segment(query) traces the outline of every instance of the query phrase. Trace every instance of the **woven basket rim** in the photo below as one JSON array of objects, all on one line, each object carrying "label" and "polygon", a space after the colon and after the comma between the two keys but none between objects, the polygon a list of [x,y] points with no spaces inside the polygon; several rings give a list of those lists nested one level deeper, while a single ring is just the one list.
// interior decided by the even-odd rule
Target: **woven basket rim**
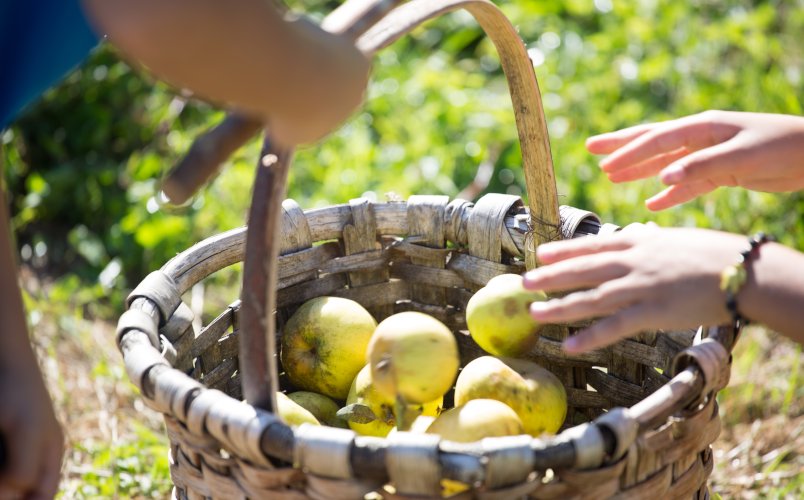
[{"label": "woven basket rim", "polygon": [[[463,444],[441,441],[439,447],[449,463],[453,459],[457,478],[477,477],[484,470],[480,458],[493,453],[521,451],[522,445],[544,461],[533,466],[538,469],[557,468],[593,468],[617,462],[642,430],[655,426],[692,404],[700,404],[706,389],[706,369],[701,367],[701,360],[715,344],[725,351],[717,340],[709,340],[685,350],[676,363],[678,372],[668,384],[632,407],[617,409],[590,423],[572,427],[553,437],[528,439],[526,443],[501,439],[489,439],[479,443]],[[124,325],[120,337],[121,347],[131,380],[141,389],[148,403],[160,411],[186,424],[187,420],[186,409],[200,395],[217,391],[205,388],[179,370],[170,367],[163,357],[163,344],[152,345],[151,338],[159,338],[159,334],[142,334],[149,329],[140,324],[132,328]],[[245,234],[245,228],[239,228],[210,237],[179,254],[154,274],[160,281],[172,283],[174,295],[178,298],[197,281],[241,260]],[[236,451],[256,463],[265,462],[269,456],[292,462],[298,430],[287,426],[270,413],[255,408],[224,393],[214,394],[218,402],[232,408],[222,410],[224,419],[238,418],[245,411],[249,419],[261,420],[264,425],[248,436],[252,443]],[[148,297],[149,291],[135,290],[131,297],[129,310],[150,316],[151,328],[157,329],[165,324],[172,314],[159,312],[174,307],[157,304],[163,297]],[[194,391],[183,398],[178,412],[175,393],[159,395],[162,388],[176,386]],[[372,450],[389,447],[387,439],[359,439]],[[342,209],[343,204],[321,209],[307,210],[304,214],[325,214]],[[374,204],[399,209],[406,206],[407,202],[394,202]],[[205,269],[203,273],[192,273],[195,265]],[[466,457],[471,457],[472,465],[466,469]],[[323,435],[316,438],[326,441],[330,437]],[[365,462],[378,462],[375,457]],[[240,444],[249,440],[242,438]],[[207,267],[216,260],[213,267]]]}]

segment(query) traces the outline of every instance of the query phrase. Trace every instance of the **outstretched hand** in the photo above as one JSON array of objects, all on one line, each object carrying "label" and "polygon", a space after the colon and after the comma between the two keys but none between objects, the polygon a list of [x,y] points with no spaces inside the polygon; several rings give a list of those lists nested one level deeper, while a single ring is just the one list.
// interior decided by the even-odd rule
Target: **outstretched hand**
[{"label": "outstretched hand", "polygon": [[687,328],[725,323],[731,320],[719,284],[721,271],[734,262],[746,245],[745,237],[704,229],[662,228],[641,225],[613,235],[581,238],[545,244],[538,247],[537,255],[543,266],[530,271],[524,277],[525,288],[552,292],[575,291],[565,296],[531,304],[531,315],[540,322],[557,323],[597,318],[603,318],[565,342],[564,349],[571,353],[581,353],[605,346],[631,335],[647,330],[663,328]]},{"label": "outstretched hand", "polygon": [[612,182],[625,182],[656,176],[669,187],[645,201],[650,210],[661,210],[686,202],[722,186],[739,186],[759,191],[786,192],[804,189],[804,117],[774,114],[716,111],[707,111],[702,113],[670,121],[641,125],[592,137],[587,140],[587,149],[594,154],[610,154],[599,165]]}]

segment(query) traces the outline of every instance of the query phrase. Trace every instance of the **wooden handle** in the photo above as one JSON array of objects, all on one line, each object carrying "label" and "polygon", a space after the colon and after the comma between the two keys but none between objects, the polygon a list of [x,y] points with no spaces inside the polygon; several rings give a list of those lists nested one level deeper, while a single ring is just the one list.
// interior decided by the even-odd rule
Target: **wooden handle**
[{"label": "wooden handle", "polygon": [[[204,185],[214,177],[228,158],[261,130],[263,125],[260,120],[238,113],[228,113],[222,122],[200,136],[196,138],[187,154],[166,176],[163,182],[162,189],[165,198],[173,205],[183,205]],[[337,34],[342,34],[355,41],[377,21],[399,4],[402,0],[347,0],[325,18],[321,26],[324,30]]]},{"label": "wooden handle", "polygon": [[[244,283],[242,295],[241,326],[241,338],[239,342],[239,365],[243,395],[248,403],[271,412],[276,406],[275,395],[279,388],[275,344],[275,326],[273,314],[276,307],[277,264],[279,256],[280,224],[282,209],[281,204],[284,199],[289,166],[293,151],[292,147],[276,146],[267,134],[258,163],[249,216],[244,264]],[[398,0],[353,0],[345,3],[330,16],[324,24],[336,31],[348,34],[355,39],[398,3]]]},{"label": "wooden handle", "polygon": [[293,148],[279,149],[266,135],[257,169],[249,215],[244,263],[239,353],[239,370],[241,374],[241,383],[245,400],[256,407],[271,411],[276,408],[275,393],[279,390],[275,343],[274,311],[276,307],[277,265],[279,254],[279,233],[281,217],[281,202],[285,199],[287,177]]},{"label": "wooden handle", "polygon": [[183,205],[197,192],[199,188],[210,181],[217,173],[224,162],[238,149],[259,132],[263,124],[258,120],[247,116],[236,114],[230,114],[222,122],[195,139],[189,151],[182,159],[167,175],[162,184],[163,193],[170,204]]},{"label": "wooden handle", "polygon": [[450,11],[465,9],[473,15],[494,44],[499,54],[502,67],[507,78],[517,125],[523,161],[531,223],[531,241],[525,254],[526,265],[529,269],[536,266],[535,247],[544,242],[561,239],[558,198],[548,134],[540,93],[534,70],[525,47],[516,30],[499,8],[488,0],[412,0],[378,23],[357,41],[358,48],[365,52],[375,52],[389,45],[421,24]]}]

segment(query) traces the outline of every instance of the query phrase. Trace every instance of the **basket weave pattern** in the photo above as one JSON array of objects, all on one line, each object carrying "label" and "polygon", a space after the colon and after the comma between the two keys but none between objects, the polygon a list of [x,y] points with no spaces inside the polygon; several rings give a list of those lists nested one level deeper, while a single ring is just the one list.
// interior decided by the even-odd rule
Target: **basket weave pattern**
[{"label": "basket weave pattern", "polygon": [[[464,308],[471,294],[498,273],[523,271],[520,255],[527,236],[517,224],[524,210],[516,197],[493,195],[474,204],[438,196],[414,196],[408,202],[372,203],[365,200],[305,213],[290,199],[284,203],[277,318],[280,325],[304,300],[323,295],[345,296],[363,304],[380,320],[395,312],[414,309],[433,315],[451,327],[459,342],[462,364],[484,353],[465,332]],[[160,330],[163,347],[177,369],[167,369],[157,377],[148,403],[164,413],[171,446],[171,471],[178,498],[358,498],[381,487],[387,478],[360,478],[360,472],[348,470],[350,448],[374,440],[351,436],[336,447],[298,442],[289,453],[298,465],[268,461],[247,442],[250,435],[258,442],[264,431],[248,432],[260,419],[260,412],[241,402],[241,383],[237,369],[239,300],[199,332],[193,331],[190,309],[182,303]],[[484,480],[458,498],[598,498],[617,497],[706,498],[706,480],[712,469],[711,444],[721,428],[713,397],[693,412],[683,412],[634,437],[624,458],[616,457],[587,470],[570,467],[556,468],[548,481],[530,457],[505,457],[505,464],[515,470],[526,470],[515,484],[489,485]],[[560,340],[545,332],[529,356],[555,372],[566,384],[570,408],[565,428],[596,417],[616,406],[632,406],[667,384],[672,358],[692,342],[694,332],[647,334],[594,353],[572,358],[562,355]],[[171,277],[179,291],[243,257],[245,231],[237,230],[201,243],[167,264],[160,275]],[[439,467],[429,475],[442,476],[437,442],[434,448],[412,454],[420,475],[430,465]],[[147,279],[132,297],[156,296]],[[409,495],[385,493],[384,498],[416,498],[424,496],[423,490]],[[332,466],[344,452],[345,473]],[[265,427],[276,423],[262,415]],[[291,389],[283,379],[283,389]]]}]

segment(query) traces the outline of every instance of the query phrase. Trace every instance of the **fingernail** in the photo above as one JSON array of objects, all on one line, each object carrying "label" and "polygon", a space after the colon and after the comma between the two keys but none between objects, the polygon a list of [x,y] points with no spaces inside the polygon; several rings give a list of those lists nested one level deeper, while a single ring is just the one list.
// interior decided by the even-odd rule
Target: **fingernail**
[{"label": "fingernail", "polygon": [[537,247],[536,252],[537,258],[541,259],[553,256],[556,253],[555,246],[549,243],[545,243]]},{"label": "fingernail", "polygon": [[656,196],[649,198],[645,201],[645,205],[649,210],[654,212],[662,210],[663,206],[656,204],[660,201],[660,196],[656,194]]},{"label": "fingernail", "polygon": [[544,312],[549,307],[546,302],[532,302],[529,309],[531,313],[538,314],[540,314]]},{"label": "fingernail", "polygon": [[600,135],[595,135],[587,138],[585,142],[585,146],[588,148],[590,144],[594,142],[600,138],[602,136]]},{"label": "fingernail", "polygon": [[670,168],[662,171],[659,176],[661,181],[665,184],[674,184],[682,180],[683,176],[683,170],[679,168]]},{"label": "fingernail", "polygon": [[580,347],[580,342],[578,338],[574,336],[565,339],[563,343],[563,348],[566,352],[570,353],[574,353],[578,351]]}]

